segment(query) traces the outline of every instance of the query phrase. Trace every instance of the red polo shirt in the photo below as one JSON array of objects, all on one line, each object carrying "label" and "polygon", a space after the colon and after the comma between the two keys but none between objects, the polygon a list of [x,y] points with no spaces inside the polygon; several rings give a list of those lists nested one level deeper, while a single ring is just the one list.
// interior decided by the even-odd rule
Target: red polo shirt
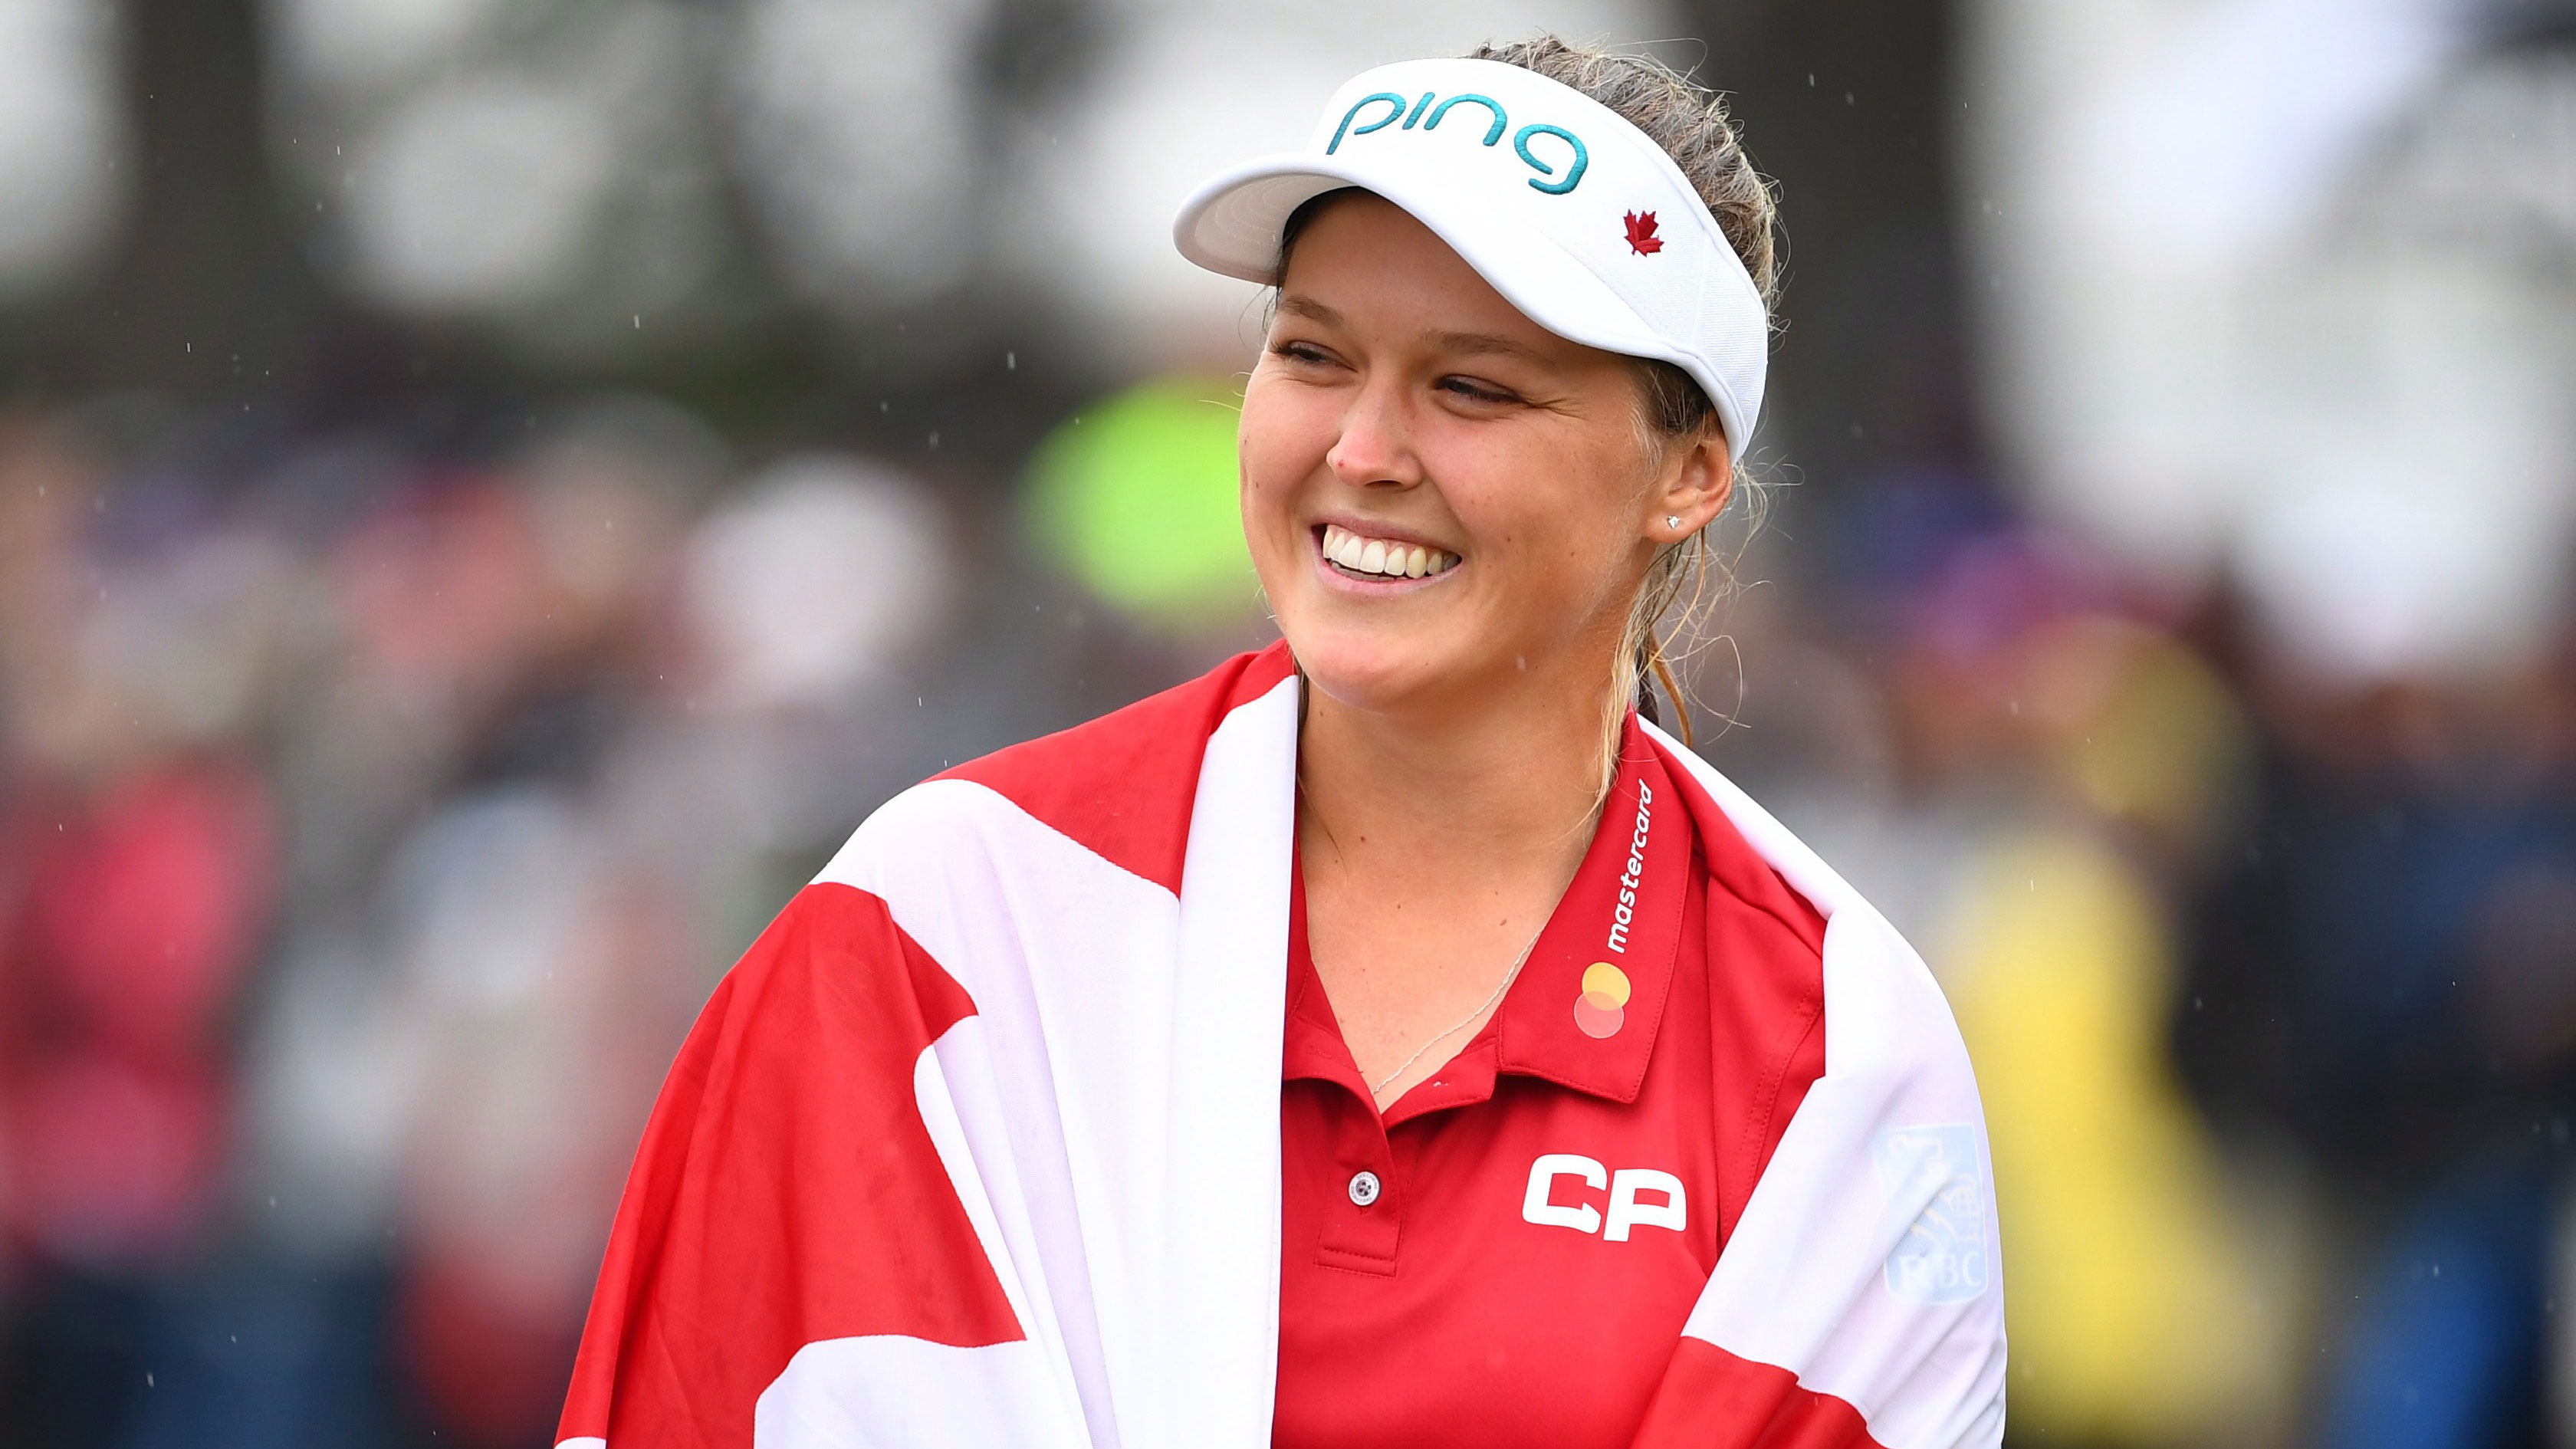
[{"label": "red polo shirt", "polygon": [[1380,1113],[1355,1066],[1307,949],[1302,880],[1292,887],[1282,1119],[1283,1241],[1275,1444],[1288,1449],[1619,1446],[1628,1444],[1755,1180],[1824,1062],[1820,916],[1759,859],[1695,783],[1670,773],[1631,718],[1620,772],[1584,860],[1499,1009],[1449,1064]]}]

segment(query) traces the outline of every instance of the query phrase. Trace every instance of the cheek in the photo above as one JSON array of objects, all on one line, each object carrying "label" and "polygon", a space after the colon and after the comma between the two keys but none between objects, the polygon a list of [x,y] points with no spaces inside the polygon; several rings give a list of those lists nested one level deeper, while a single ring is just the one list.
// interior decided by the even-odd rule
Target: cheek
[{"label": "cheek", "polygon": [[1613,591],[1627,553],[1630,479],[1609,474],[1587,448],[1542,445],[1509,448],[1480,457],[1474,497],[1452,496],[1472,537],[1485,545],[1509,594],[1543,611],[1585,610],[1606,589]]},{"label": "cheek", "polygon": [[1497,649],[1537,658],[1599,638],[1622,627],[1640,574],[1629,530],[1616,503],[1623,481],[1583,467],[1579,458],[1556,456],[1557,468],[1524,466],[1511,475],[1517,489],[1488,497],[1470,531],[1486,541],[1488,570],[1478,591],[1483,632]]},{"label": "cheek", "polygon": [[1265,383],[1257,374],[1247,391],[1238,432],[1238,457],[1246,525],[1256,536],[1283,525],[1300,484],[1321,470],[1334,438],[1332,418],[1311,398],[1300,395],[1303,390]]}]

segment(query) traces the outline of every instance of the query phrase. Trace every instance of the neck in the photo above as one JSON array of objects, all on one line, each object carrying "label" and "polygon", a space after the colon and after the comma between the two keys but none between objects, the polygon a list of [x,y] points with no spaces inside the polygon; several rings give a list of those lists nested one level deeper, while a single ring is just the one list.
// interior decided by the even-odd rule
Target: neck
[{"label": "neck", "polygon": [[1465,693],[1472,697],[1385,711],[1358,708],[1309,689],[1300,746],[1303,827],[1341,861],[1403,862],[1404,871],[1534,871],[1566,878],[1588,842],[1603,779],[1602,697],[1608,672],[1577,669],[1549,678],[1533,670]]}]

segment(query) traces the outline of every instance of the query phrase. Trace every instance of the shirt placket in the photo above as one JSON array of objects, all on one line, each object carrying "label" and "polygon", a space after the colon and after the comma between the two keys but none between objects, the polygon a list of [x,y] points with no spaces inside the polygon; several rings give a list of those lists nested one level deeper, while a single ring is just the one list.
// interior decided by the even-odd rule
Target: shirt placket
[{"label": "shirt placket", "polygon": [[1336,1083],[1333,1143],[1336,1170],[1326,1189],[1335,1195],[1324,1206],[1316,1260],[1326,1266],[1379,1275],[1395,1273],[1405,1194],[1388,1135],[1371,1103]]}]

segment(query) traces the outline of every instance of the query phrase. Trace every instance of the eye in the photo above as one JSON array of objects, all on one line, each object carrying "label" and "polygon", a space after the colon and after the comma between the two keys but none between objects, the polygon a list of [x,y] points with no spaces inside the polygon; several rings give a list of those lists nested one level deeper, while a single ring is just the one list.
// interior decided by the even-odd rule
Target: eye
[{"label": "eye", "polygon": [[1274,354],[1291,361],[1311,365],[1322,365],[1330,362],[1331,358],[1323,349],[1311,343],[1297,340],[1286,340],[1273,345],[1271,350]]},{"label": "eye", "polygon": [[1492,405],[1508,404],[1520,401],[1516,394],[1469,378],[1452,375],[1441,379],[1435,386],[1461,399],[1481,404]]}]

